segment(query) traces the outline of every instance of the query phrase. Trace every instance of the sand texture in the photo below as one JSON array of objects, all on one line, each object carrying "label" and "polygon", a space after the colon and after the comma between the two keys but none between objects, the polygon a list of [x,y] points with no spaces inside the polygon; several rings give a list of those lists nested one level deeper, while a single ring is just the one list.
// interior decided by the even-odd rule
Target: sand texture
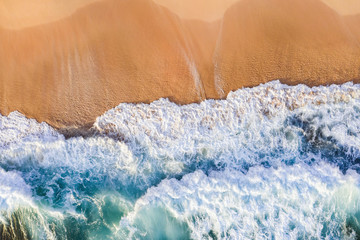
[{"label": "sand texture", "polygon": [[304,83],[310,86],[351,81],[360,82],[360,1],[316,0],[210,0],[183,1],[167,0],[105,0],[49,1],[44,5],[38,0],[31,5],[25,0],[5,0],[0,6],[0,113],[5,115],[16,110],[60,129],[85,128],[91,125],[97,116],[122,102],[149,102],[164,97],[181,104],[197,102],[207,98],[224,98],[229,91],[244,87],[253,86],[276,79],[288,84]]}]

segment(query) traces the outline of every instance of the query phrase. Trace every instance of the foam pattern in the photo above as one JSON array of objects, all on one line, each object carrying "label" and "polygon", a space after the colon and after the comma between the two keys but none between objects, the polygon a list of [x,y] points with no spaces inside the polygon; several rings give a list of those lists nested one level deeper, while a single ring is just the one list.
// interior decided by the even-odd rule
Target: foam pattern
[{"label": "foam pattern", "polygon": [[45,123],[39,123],[16,112],[0,117],[0,185],[3,190],[0,194],[1,236],[11,239],[15,236],[32,239],[121,239],[125,238],[144,239],[254,239],[308,239],[312,238],[353,239],[360,237],[359,189],[360,157],[360,86],[351,83],[310,88],[304,85],[290,86],[275,81],[252,88],[246,88],[232,92],[223,100],[206,100],[200,103],[180,106],[164,98],[149,104],[122,104],[98,117],[92,129],[97,134],[90,138],[77,137],[66,139]]},{"label": "foam pattern", "polygon": [[[359,230],[359,224],[353,216],[360,213],[360,200],[359,175],[350,170],[345,176],[337,168],[327,164],[322,164],[312,167],[301,164],[290,166],[282,166],[276,169],[272,168],[254,167],[245,175],[239,171],[228,170],[221,172],[212,172],[208,177],[201,170],[187,175],[179,181],[175,179],[165,180],[158,186],[150,189],[145,196],[139,199],[136,203],[134,211],[121,221],[121,225],[126,229],[127,223],[138,228],[125,237],[145,236],[150,239],[157,238],[157,232],[147,230],[154,228],[151,221],[167,221],[163,219],[157,219],[154,211],[163,211],[188,227],[193,239],[258,239],[339,239],[354,238]],[[167,222],[163,224],[167,227],[172,224]],[[178,228],[184,227],[178,224]],[[146,217],[152,219],[147,221]]]}]

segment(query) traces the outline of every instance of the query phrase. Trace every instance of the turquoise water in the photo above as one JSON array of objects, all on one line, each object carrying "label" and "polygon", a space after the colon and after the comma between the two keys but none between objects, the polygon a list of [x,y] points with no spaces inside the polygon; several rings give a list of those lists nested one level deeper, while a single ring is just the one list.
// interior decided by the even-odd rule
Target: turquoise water
[{"label": "turquoise water", "polygon": [[242,89],[229,94],[226,100],[208,100],[198,104],[179,106],[164,99],[148,104],[121,104],[98,118],[92,129],[98,134],[86,139],[79,137],[66,139],[44,123],[38,123],[15,112],[6,117],[0,115],[0,239],[356,239],[360,237],[360,86],[351,84],[336,86],[309,88],[302,85],[291,87],[274,82],[249,89]]}]

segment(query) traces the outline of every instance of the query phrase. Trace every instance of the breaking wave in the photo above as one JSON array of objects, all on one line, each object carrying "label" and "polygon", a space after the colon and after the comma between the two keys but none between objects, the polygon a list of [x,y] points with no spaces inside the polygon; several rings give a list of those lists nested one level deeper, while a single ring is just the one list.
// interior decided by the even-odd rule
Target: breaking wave
[{"label": "breaking wave", "polygon": [[6,117],[0,115],[0,239],[7,239],[246,239],[308,239],[312,238],[353,239],[360,237],[360,86],[351,83],[311,88],[304,85],[288,86],[275,81],[257,87],[238,90],[229,94],[226,100],[206,100],[198,104],[179,106],[163,98],[150,104],[121,104],[98,118],[93,126],[94,136],[87,138],[78,137],[66,139],[45,123],[37,123],[15,111]]}]

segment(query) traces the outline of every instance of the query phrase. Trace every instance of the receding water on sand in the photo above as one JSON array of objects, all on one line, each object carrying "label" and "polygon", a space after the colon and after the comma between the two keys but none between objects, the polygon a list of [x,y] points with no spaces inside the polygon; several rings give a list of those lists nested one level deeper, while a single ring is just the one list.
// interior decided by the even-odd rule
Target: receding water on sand
[{"label": "receding water on sand", "polygon": [[275,81],[249,89],[243,89],[230,93],[226,100],[207,100],[201,103],[180,106],[163,99],[147,104],[121,104],[98,118],[93,127],[96,136],[85,139],[81,137],[66,139],[47,125],[28,119],[15,111],[7,117],[0,116],[0,239],[229,239],[355,239],[360,237],[360,85],[349,84],[312,88],[301,85],[290,87]]}]

